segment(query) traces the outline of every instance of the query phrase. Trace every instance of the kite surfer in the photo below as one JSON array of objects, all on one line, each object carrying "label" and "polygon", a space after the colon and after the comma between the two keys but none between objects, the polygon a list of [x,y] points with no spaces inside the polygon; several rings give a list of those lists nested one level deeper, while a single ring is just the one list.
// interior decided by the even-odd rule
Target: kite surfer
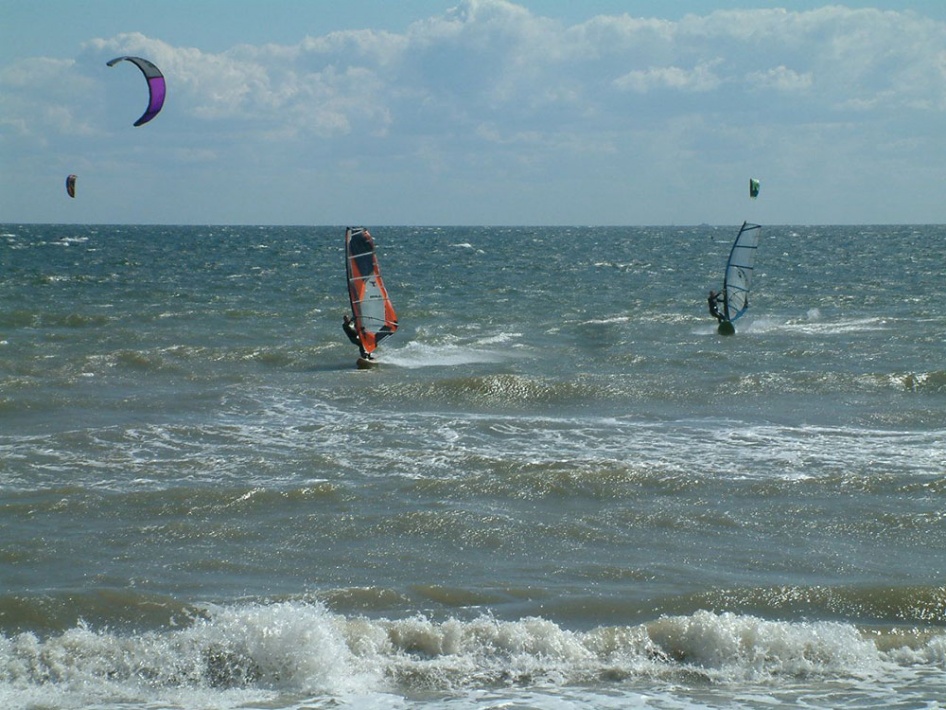
[{"label": "kite surfer", "polygon": [[348,314],[343,315],[343,330],[350,341],[359,347],[360,355],[363,359],[371,359],[370,353],[367,353],[362,345],[360,337],[354,323]]},{"label": "kite surfer", "polygon": [[726,319],[719,309],[719,295],[714,290],[710,290],[707,301],[708,303],[709,313],[716,318],[719,323],[721,323]]}]

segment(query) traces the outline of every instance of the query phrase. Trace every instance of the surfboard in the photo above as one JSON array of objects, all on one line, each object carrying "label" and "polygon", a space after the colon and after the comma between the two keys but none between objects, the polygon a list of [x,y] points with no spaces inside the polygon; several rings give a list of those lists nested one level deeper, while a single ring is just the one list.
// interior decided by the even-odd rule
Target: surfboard
[{"label": "surfboard", "polygon": [[731,321],[721,321],[718,326],[718,333],[721,335],[735,335],[735,329]]},{"label": "surfboard", "polygon": [[376,361],[364,358],[359,357],[356,361],[356,365],[358,369],[372,369],[376,367],[377,363]]}]

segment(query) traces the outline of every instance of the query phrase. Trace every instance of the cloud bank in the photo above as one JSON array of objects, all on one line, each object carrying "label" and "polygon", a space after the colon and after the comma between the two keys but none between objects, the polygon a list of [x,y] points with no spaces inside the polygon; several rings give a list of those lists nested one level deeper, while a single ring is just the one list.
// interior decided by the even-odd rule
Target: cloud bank
[{"label": "cloud bank", "polygon": [[[8,166],[0,206],[9,219],[55,221],[62,213],[44,203],[47,175],[83,170],[86,182],[102,181],[102,193],[131,195],[112,220],[103,195],[88,218],[109,221],[320,223],[597,223],[738,222],[744,217],[744,183],[751,174],[761,178],[773,222],[945,221],[942,200],[916,186],[942,181],[946,155],[942,143],[946,97],[946,25],[915,14],[830,6],[806,12],[767,9],[714,12],[675,20],[602,15],[572,26],[504,0],[465,0],[444,14],[415,21],[403,34],[360,28],[301,38],[294,44],[237,45],[216,54],[135,33],[87,39],[75,58],[29,57],[0,68],[0,147]],[[124,53],[147,57],[161,67],[169,83],[165,112],[145,128],[129,128],[146,103],[139,77],[104,64]],[[144,208],[127,186],[136,182],[162,197],[164,209]]]}]

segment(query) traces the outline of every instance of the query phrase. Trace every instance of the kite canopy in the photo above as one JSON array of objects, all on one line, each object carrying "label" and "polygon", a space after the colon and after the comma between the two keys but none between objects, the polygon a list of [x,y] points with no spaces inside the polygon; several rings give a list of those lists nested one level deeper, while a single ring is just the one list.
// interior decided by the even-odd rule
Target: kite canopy
[{"label": "kite canopy", "polygon": [[140,69],[147,81],[149,89],[149,103],[147,109],[133,125],[140,126],[152,120],[160,111],[164,103],[166,92],[165,78],[159,69],[151,62],[142,58],[130,56],[123,56],[110,60],[106,65],[110,67],[121,61],[128,61],[134,64]]},{"label": "kite canopy", "polygon": [[71,174],[67,176],[65,184],[67,193],[71,198],[75,198],[75,188],[77,176],[75,174]]},{"label": "kite canopy", "polygon": [[758,197],[759,192],[760,188],[760,181],[757,179],[750,178],[749,183],[749,193],[750,197],[754,199]]}]

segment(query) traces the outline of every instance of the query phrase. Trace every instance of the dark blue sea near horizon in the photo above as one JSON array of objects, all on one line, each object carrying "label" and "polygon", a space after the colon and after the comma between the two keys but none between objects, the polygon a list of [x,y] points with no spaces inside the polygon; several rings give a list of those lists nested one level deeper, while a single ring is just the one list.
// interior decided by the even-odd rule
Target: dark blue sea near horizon
[{"label": "dark blue sea near horizon", "polygon": [[524,708],[942,707],[946,684],[946,226],[763,226],[749,311],[730,337],[719,336],[706,307],[706,291],[718,287],[737,227],[369,227],[401,328],[378,349],[379,367],[364,372],[340,327],[347,306],[342,227],[0,225],[0,708]]}]

